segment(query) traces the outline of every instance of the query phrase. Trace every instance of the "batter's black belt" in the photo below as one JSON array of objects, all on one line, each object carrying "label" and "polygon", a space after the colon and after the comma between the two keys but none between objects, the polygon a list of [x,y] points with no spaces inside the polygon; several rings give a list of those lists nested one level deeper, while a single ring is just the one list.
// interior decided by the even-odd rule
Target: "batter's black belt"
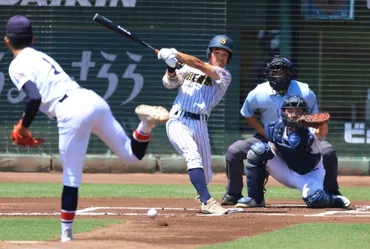
[{"label": "batter's black belt", "polygon": [[183,116],[184,117],[196,120],[202,121],[206,121],[208,120],[208,116],[206,115],[193,113],[185,111],[177,111],[175,114],[176,115],[179,113],[177,112],[181,112],[181,113]]},{"label": "batter's black belt", "polygon": [[58,102],[62,103],[64,100],[68,98],[68,96],[66,93]]}]

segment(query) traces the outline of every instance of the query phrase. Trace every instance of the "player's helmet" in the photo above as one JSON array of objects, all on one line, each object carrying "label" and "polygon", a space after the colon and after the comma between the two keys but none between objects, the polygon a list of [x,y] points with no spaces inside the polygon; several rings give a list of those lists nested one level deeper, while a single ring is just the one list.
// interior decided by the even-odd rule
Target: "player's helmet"
[{"label": "player's helmet", "polygon": [[206,54],[206,58],[209,59],[211,52],[211,48],[221,48],[225,49],[230,52],[229,58],[228,59],[228,63],[229,63],[232,56],[233,44],[233,43],[232,39],[225,35],[215,35],[217,36],[213,37],[209,44],[207,48]]},{"label": "player's helmet", "polygon": [[284,101],[282,106],[278,112],[278,116],[280,116],[283,120],[284,123],[289,127],[297,127],[297,123],[295,119],[289,119],[287,115],[286,115],[284,111],[287,109],[292,108],[303,108],[305,114],[308,110],[308,106],[306,102],[301,96],[297,95],[290,95]]},{"label": "player's helmet", "polygon": [[307,112],[308,108],[306,101],[300,96],[298,95],[291,95],[287,97],[283,103],[282,107],[280,108],[283,110],[290,108],[304,108],[304,111]]},{"label": "player's helmet", "polygon": [[294,76],[295,72],[295,71],[291,62],[286,58],[279,55],[275,55],[273,59],[269,62],[265,68],[264,73],[265,76],[267,81],[269,81],[270,86],[276,91],[286,91],[289,87],[290,83]]}]

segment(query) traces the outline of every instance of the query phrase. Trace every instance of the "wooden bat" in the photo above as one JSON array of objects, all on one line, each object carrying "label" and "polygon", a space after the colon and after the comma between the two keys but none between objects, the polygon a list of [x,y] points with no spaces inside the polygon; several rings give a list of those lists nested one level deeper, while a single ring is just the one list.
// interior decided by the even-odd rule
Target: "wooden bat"
[{"label": "wooden bat", "polygon": [[94,17],[93,16],[93,21],[118,34],[126,38],[144,46],[145,46],[153,51],[157,54],[158,53],[158,49],[156,49],[152,46],[131,33],[131,32],[124,28],[116,24],[112,21],[105,17],[97,13],[96,13]]}]

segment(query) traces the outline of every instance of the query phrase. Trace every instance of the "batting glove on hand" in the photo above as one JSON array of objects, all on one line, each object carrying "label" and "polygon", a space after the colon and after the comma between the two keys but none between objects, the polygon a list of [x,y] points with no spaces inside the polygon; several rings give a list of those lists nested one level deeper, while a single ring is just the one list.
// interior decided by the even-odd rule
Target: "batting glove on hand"
[{"label": "batting glove on hand", "polygon": [[176,67],[178,60],[176,58],[173,58],[165,60],[166,63],[169,67],[174,68]]},{"label": "batting glove on hand", "polygon": [[176,49],[172,48],[171,49],[167,48],[162,48],[158,53],[158,59],[161,59],[167,61],[165,60],[176,58],[178,54],[178,51]]}]

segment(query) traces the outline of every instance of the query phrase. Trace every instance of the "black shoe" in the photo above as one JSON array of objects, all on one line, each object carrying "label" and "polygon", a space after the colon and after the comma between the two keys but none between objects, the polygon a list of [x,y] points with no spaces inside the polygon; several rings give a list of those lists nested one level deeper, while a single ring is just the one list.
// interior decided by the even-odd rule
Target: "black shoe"
[{"label": "black shoe", "polygon": [[333,198],[332,204],[332,207],[337,208],[349,208],[351,205],[351,203],[349,199],[343,196],[339,195],[335,195],[331,197]]},{"label": "black shoe", "polygon": [[233,205],[237,204],[239,199],[244,197],[243,196],[242,194],[232,194],[234,195],[226,193],[225,194],[223,197],[221,201],[221,205]]}]

